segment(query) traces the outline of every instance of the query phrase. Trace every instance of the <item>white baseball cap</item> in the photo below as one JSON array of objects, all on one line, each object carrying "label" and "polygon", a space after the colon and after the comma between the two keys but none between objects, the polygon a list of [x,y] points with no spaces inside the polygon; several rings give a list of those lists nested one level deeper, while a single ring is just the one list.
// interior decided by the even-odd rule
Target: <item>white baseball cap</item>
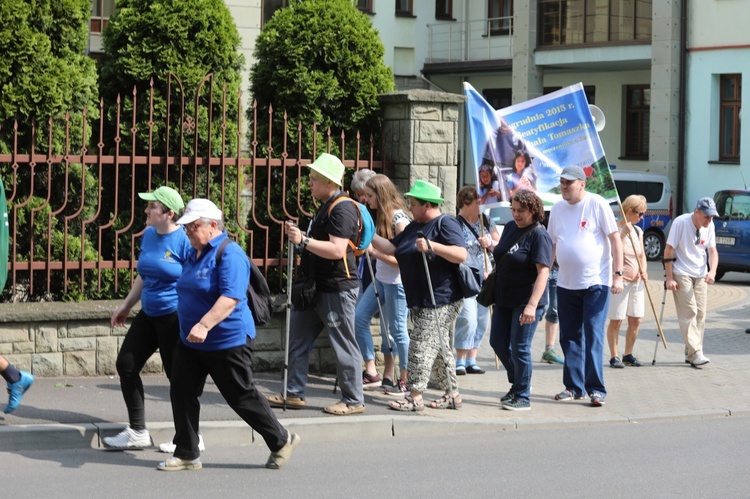
[{"label": "white baseball cap", "polygon": [[222,220],[222,212],[213,202],[207,199],[197,198],[190,201],[187,206],[182,217],[175,222],[179,225],[185,225],[193,222],[201,218],[204,218],[212,220]]}]

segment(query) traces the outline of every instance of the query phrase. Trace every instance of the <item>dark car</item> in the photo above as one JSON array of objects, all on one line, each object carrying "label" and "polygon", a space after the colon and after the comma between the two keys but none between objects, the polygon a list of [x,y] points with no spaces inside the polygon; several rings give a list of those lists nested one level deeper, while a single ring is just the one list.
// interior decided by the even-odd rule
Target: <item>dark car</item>
[{"label": "dark car", "polygon": [[726,272],[750,272],[750,190],[720,190],[714,196],[718,214],[714,219],[714,223],[719,261],[716,276],[717,281],[723,277]]}]

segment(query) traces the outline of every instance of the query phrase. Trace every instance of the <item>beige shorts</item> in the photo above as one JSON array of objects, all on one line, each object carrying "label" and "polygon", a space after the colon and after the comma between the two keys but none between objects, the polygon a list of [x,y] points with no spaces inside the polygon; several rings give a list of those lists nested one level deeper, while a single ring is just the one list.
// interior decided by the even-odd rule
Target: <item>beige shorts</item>
[{"label": "beige shorts", "polygon": [[631,317],[642,318],[645,314],[645,291],[643,279],[636,283],[624,281],[622,293],[611,295],[610,299],[608,315],[608,320],[624,320],[626,316]]}]

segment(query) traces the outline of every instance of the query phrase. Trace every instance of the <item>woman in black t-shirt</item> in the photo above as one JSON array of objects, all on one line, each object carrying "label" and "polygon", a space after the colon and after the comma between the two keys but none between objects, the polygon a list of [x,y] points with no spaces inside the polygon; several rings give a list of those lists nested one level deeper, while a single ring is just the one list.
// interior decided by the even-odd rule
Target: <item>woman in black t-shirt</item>
[{"label": "woman in black t-shirt", "polygon": [[542,315],[547,299],[545,292],[552,258],[552,241],[540,222],[545,218],[542,201],[534,192],[523,189],[515,193],[511,200],[512,221],[505,226],[501,239],[493,254],[496,262],[496,301],[491,325],[490,344],[506,370],[511,389],[501,400],[502,409],[520,411],[530,409],[529,393],[532,368],[530,349],[536,326]]}]

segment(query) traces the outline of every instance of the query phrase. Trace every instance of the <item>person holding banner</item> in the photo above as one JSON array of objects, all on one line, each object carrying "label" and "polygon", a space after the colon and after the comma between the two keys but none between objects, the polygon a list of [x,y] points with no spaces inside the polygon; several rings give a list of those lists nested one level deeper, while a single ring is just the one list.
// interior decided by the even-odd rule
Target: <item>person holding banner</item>
[{"label": "person holding banner", "polygon": [[568,166],[563,169],[560,178],[561,200],[552,207],[548,229],[553,243],[553,252],[559,264],[558,297],[560,340],[564,356],[563,373],[564,390],[555,396],[555,400],[563,401],[584,399],[588,394],[592,405],[598,407],[604,405],[606,390],[604,384],[602,363],[605,325],[610,293],[615,294],[621,293],[623,288],[622,245],[614,215],[609,205],[602,196],[586,191],[586,174],[580,166]]},{"label": "person holding banner", "polygon": [[[636,225],[646,212],[647,208],[647,202],[645,196],[633,194],[627,197],[622,203],[622,216],[618,222],[618,226],[623,247],[623,292],[613,296],[609,307],[608,318],[610,322],[607,329],[607,339],[611,357],[609,362],[611,368],[623,368],[629,366],[641,367],[641,363],[632,353],[639,330],[641,318],[645,315],[645,284],[648,278],[646,270],[647,264],[642,229]],[[624,355],[621,359],[618,353],[618,340],[620,326],[627,315],[628,322]]]},{"label": "person holding banner", "polygon": [[[495,263],[491,251],[498,242],[500,238],[494,222],[480,213],[479,199],[476,189],[473,185],[466,185],[457,192],[456,202],[459,212],[457,218],[461,223],[468,253],[467,264],[475,268],[480,269],[485,279]],[[468,298],[464,298],[464,307],[456,320],[455,335],[456,363],[456,375],[473,374],[485,374],[484,370],[476,364],[478,350],[490,324],[490,309],[479,304],[475,296]]]},{"label": "person holding banner", "polygon": [[710,362],[709,358],[703,354],[703,344],[707,299],[707,284],[714,284],[718,264],[718,253],[716,247],[715,229],[712,220],[718,213],[713,199],[706,197],[699,200],[693,213],[684,214],[674,219],[667,241],[664,256],[667,289],[673,292],[678,321],[685,344],[685,361],[696,368]]}]

